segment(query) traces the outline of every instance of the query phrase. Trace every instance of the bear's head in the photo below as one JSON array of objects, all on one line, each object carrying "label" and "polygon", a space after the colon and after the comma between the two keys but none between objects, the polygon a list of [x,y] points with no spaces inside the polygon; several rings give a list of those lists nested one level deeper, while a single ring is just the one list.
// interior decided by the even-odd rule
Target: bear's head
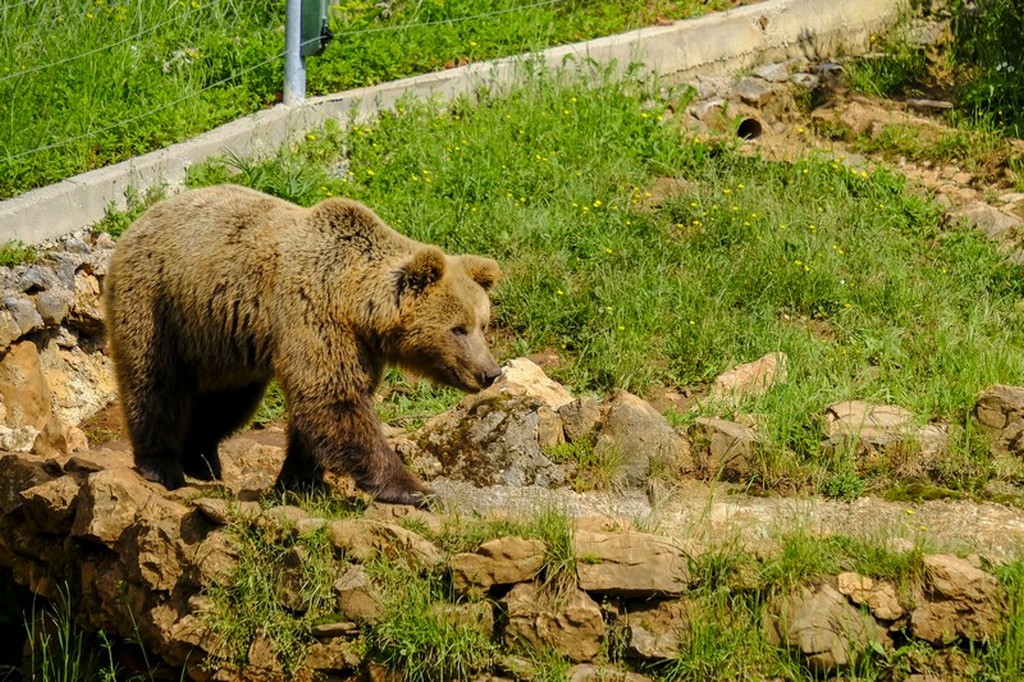
[{"label": "bear's head", "polygon": [[423,246],[398,269],[399,332],[395,350],[397,364],[440,383],[471,392],[488,387],[501,372],[491,352],[485,334],[490,318],[490,303],[488,292],[500,276],[500,268],[495,260],[472,255],[448,256],[435,246]]}]

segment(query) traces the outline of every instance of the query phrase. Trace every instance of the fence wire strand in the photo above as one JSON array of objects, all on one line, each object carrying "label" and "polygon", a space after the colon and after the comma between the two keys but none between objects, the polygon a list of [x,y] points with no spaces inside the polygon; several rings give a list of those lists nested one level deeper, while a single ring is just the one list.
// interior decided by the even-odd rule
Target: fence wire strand
[{"label": "fence wire strand", "polygon": [[41,71],[60,65],[75,61],[82,58],[105,51],[132,41],[167,25],[177,22],[177,18],[166,20],[144,30],[120,40],[76,55],[58,60],[45,64],[32,67],[8,74],[0,77],[1,82],[21,76]]},{"label": "fence wire strand", "polygon": [[[236,79],[283,58],[285,53],[281,52],[270,58],[193,92],[128,119],[55,142],[13,154],[7,154],[4,158],[9,161],[27,157],[87,139],[139,121],[169,108],[188,101],[208,91],[227,84]],[[505,15],[563,3],[567,0],[543,0],[533,3],[469,16],[349,30],[334,33],[334,39],[356,35],[400,31],[443,25],[450,25],[469,21],[484,20]],[[178,20],[170,19],[114,43],[46,64],[34,67],[0,77],[0,83],[18,77],[70,62],[100,52],[136,39]],[[3,6],[3,11],[30,4],[39,0],[24,0],[11,6]],[[301,43],[305,45],[318,41],[318,37]]]}]

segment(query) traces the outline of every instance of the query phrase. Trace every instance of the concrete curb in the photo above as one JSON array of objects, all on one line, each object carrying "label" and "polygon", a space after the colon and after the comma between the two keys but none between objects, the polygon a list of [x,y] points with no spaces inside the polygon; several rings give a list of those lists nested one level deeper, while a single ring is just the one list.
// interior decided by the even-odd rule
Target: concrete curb
[{"label": "concrete curb", "polygon": [[[289,107],[280,105],[237,120],[186,141],[0,202],[0,242],[15,239],[33,245],[89,226],[103,218],[109,205],[123,207],[128,188],[140,190],[163,184],[173,188],[183,185],[188,167],[216,155],[228,153],[246,157],[271,154],[286,141],[321,125],[329,117],[345,123],[354,112],[362,119],[391,108],[403,97],[439,97],[446,100],[472,92],[482,85],[501,89],[511,86],[523,57],[510,57],[320,97]],[[555,70],[587,70],[591,61],[623,70],[631,63],[640,63],[643,71],[679,82],[693,75],[716,75],[744,70],[761,63],[803,56],[811,59],[867,52],[871,35],[892,26],[906,6],[906,0],[767,0],[725,12],[550,49],[537,55],[537,60]]]}]

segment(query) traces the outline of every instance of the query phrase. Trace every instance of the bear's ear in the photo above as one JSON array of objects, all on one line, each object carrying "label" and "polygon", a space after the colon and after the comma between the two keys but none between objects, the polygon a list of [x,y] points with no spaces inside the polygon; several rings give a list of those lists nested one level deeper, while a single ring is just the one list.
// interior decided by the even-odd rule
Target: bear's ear
[{"label": "bear's ear", "polygon": [[461,256],[461,261],[463,266],[471,278],[487,291],[501,278],[501,270],[499,264],[493,259],[470,255]]},{"label": "bear's ear", "polygon": [[438,248],[434,246],[426,246],[421,249],[408,261],[401,267],[399,282],[399,291],[409,290],[420,292],[437,281],[443,276],[446,266],[445,254]]}]

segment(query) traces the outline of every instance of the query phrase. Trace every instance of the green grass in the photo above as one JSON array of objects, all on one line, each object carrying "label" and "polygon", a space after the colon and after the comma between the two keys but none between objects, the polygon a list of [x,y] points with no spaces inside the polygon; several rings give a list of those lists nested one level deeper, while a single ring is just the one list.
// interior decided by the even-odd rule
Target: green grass
[{"label": "green grass", "polygon": [[[687,94],[607,82],[593,86],[524,69],[524,83],[506,98],[486,94],[478,105],[463,100],[448,106],[407,103],[375,124],[326,129],[261,164],[228,160],[195,169],[194,184],[231,179],[307,204],[338,194],[366,201],[398,230],[456,252],[476,252],[498,258],[507,274],[494,296],[494,335],[498,356],[509,357],[547,348],[557,350],[564,363],[551,374],[577,392],[623,388],[641,393],[654,382],[698,387],[730,367],[778,350],[789,356],[789,379],[764,396],[747,400],[737,409],[763,415],[765,444],[757,480],[768,487],[788,481],[814,482],[836,497],[855,496],[861,485],[847,463],[822,453],[819,415],[833,402],[855,399],[897,404],[912,410],[922,421],[951,420],[954,466],[933,473],[947,485],[975,490],[990,476],[991,458],[963,429],[979,392],[993,383],[1017,383],[1024,356],[1023,267],[1011,262],[981,236],[963,227],[943,225],[940,210],[907,188],[901,175],[884,168],[856,171],[829,157],[811,154],[790,165],[735,153],[730,142],[701,141],[666,116]],[[646,190],[659,175],[685,179],[688,190],[655,210],[645,206]]]},{"label": "green grass", "polygon": [[276,655],[287,673],[294,670],[301,661],[310,642],[309,627],[320,619],[333,613],[335,601],[332,585],[340,573],[332,548],[322,532],[283,540],[242,524],[232,525],[239,557],[238,568],[228,584],[204,586],[212,606],[204,616],[218,638],[220,649],[215,654],[220,658],[240,665],[244,664],[251,644],[258,635],[269,639]]},{"label": "green grass", "polygon": [[368,656],[398,672],[402,679],[412,682],[459,679],[470,679],[486,670],[497,652],[497,647],[481,628],[446,617],[444,607],[452,604],[452,596],[441,574],[422,576],[408,574],[408,570],[385,564],[368,566],[370,574],[382,585],[382,619],[367,630],[365,637]]},{"label": "green grass", "polygon": [[[284,0],[262,0],[242,5],[224,0],[192,0],[165,5],[133,0],[59,0],[50,3],[16,1],[0,7],[0,136],[5,142],[0,158],[0,200],[46,184],[176,142],[277,102],[283,85]],[[730,7],[733,0],[657,0],[637,6],[608,0],[595,1],[458,0],[403,3],[346,0],[331,12],[331,25],[337,37],[322,56],[308,60],[308,92],[313,95],[375,83],[471,61],[519,53]]]},{"label": "green grass", "polygon": [[0,267],[12,267],[17,265],[34,263],[38,257],[37,251],[31,247],[17,240],[0,243]]},{"label": "green grass", "polygon": [[[900,551],[886,548],[886,538],[858,538],[842,535],[822,537],[798,531],[774,537],[779,549],[759,558],[740,544],[726,540],[690,559],[691,586],[684,598],[689,627],[679,641],[678,657],[658,664],[621,659],[621,631],[613,626],[608,639],[608,660],[636,668],[658,680],[763,679],[801,680],[820,679],[795,653],[770,644],[764,622],[775,601],[802,587],[833,579],[840,571],[851,571],[893,584],[905,604],[911,604],[921,585],[923,545]],[[360,625],[361,632],[354,645],[367,658],[392,670],[405,680],[422,681],[471,678],[506,668],[529,670],[526,679],[562,679],[569,663],[550,651],[521,652],[527,658],[510,662],[499,641],[474,620],[461,620],[448,614],[457,607],[494,608],[502,593],[460,595],[454,592],[443,565],[431,570],[410,571],[406,564],[381,555],[363,565],[379,594],[380,616]],[[344,568],[320,533],[301,538],[264,535],[248,527],[233,526],[239,539],[239,567],[227,585],[209,586],[205,592],[215,606],[209,613],[227,659],[243,665],[250,643],[258,634],[269,638],[285,670],[294,672],[311,640],[307,632],[313,623],[335,620],[331,584]],[[508,535],[542,538],[548,545],[548,560],[539,580],[562,576],[565,588],[575,584],[574,558],[570,560],[572,527],[565,513],[542,509],[538,514],[519,518],[452,518],[434,539],[447,555],[473,549],[485,540]],[[1024,573],[1020,561],[993,570],[1008,592],[1007,630],[984,646],[962,646],[952,653],[971,669],[983,671],[977,680],[1016,680],[1024,671],[1020,640],[1024,627]],[[943,655],[897,631],[893,650],[874,650],[859,658],[848,679],[883,680],[943,665]],[[299,605],[282,603],[280,585],[287,572],[296,570],[294,555],[303,557],[299,574],[287,582],[298,587]]]},{"label": "green grass", "polygon": [[1024,19],[1024,9],[1015,0],[985,0],[977,3],[955,0],[951,4],[953,15],[952,29],[954,38],[952,56],[957,78],[956,97],[966,119],[980,121],[1008,135],[1020,137],[1024,131],[1024,65],[1021,61],[1021,55],[1024,51],[1024,36],[1019,29]]}]

